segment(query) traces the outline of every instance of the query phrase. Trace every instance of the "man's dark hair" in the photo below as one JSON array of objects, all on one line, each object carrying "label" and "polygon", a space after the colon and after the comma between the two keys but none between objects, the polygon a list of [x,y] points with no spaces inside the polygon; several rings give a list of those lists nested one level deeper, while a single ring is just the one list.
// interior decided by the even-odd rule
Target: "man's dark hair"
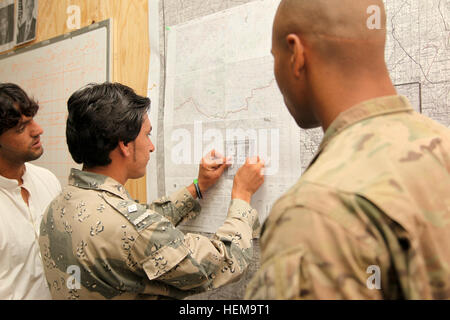
[{"label": "man's dark hair", "polygon": [[33,99],[29,98],[25,91],[15,84],[9,83],[0,83],[0,136],[6,131],[17,126],[23,115],[27,117],[34,117],[36,114],[39,108],[38,104]]},{"label": "man's dark hair", "polygon": [[91,84],[74,93],[68,100],[68,115],[66,133],[68,148],[75,162],[90,168],[109,165],[112,161],[109,156],[110,152],[115,149],[121,140],[125,145],[137,138],[142,126],[144,118],[150,107],[150,99],[136,94],[133,89],[118,83],[106,83],[102,84]]}]

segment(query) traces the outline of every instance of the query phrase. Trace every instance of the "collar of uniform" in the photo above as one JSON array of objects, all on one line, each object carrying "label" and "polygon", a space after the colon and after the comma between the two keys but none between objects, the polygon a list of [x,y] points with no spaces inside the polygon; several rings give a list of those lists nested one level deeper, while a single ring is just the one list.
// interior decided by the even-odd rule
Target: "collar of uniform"
[{"label": "collar of uniform", "polygon": [[131,197],[126,190],[123,185],[111,178],[103,175],[90,172],[83,171],[76,169],[72,169],[69,178],[69,185],[80,188],[101,191],[106,191],[118,196],[123,199],[131,199]]},{"label": "collar of uniform", "polygon": [[315,156],[314,157],[309,166],[311,166],[332,139],[347,128],[361,121],[382,115],[401,112],[409,112],[414,110],[406,97],[398,95],[394,96],[386,96],[365,101],[341,113],[335,120],[327,130]]},{"label": "collar of uniform", "polygon": [[341,113],[331,125],[326,132],[322,142],[318,150],[323,150],[326,145],[336,136],[345,129],[361,121],[382,115],[401,112],[408,112],[413,110],[407,98],[403,96],[387,96],[365,101]]}]

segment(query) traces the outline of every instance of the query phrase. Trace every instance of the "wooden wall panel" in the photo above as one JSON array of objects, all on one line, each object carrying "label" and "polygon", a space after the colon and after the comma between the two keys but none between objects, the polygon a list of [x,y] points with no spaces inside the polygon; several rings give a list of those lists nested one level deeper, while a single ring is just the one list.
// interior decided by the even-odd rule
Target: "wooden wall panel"
[{"label": "wooden wall panel", "polygon": [[[113,71],[112,80],[130,86],[139,94],[145,96],[147,92],[147,87],[150,51],[148,33],[148,0],[39,0],[38,15],[37,40],[31,44],[55,37],[62,34],[70,32],[66,23],[68,18],[67,9],[70,5],[78,5],[81,10],[81,28],[109,18],[113,18]],[[128,182],[126,186],[132,197],[146,203],[146,185],[145,178]]]}]

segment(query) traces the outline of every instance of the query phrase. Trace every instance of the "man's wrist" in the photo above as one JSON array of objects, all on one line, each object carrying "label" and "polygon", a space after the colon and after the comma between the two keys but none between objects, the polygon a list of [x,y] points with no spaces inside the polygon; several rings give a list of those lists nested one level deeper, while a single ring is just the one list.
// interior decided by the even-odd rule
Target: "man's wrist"
[{"label": "man's wrist", "polygon": [[198,193],[196,188],[195,185],[196,180],[197,180],[197,185],[199,189],[200,194],[202,197],[202,198],[204,197],[204,193],[207,189],[198,179],[195,179],[193,183],[187,187],[186,187],[191,194],[194,199],[200,198],[199,197],[199,193]]},{"label": "man's wrist", "polygon": [[203,199],[202,191],[199,185],[199,183],[198,179],[194,179],[193,184],[196,191],[196,194],[199,199]]},{"label": "man's wrist", "polygon": [[232,192],[231,200],[238,199],[242,200],[250,204],[252,195],[248,192],[238,191],[232,191]]},{"label": "man's wrist", "polygon": [[203,195],[205,191],[207,191],[208,188],[200,179],[197,178],[198,182],[198,185]]},{"label": "man's wrist", "polygon": [[197,199],[197,193],[195,187],[195,186],[196,185],[192,184],[190,185],[187,187],[186,187],[189,192],[190,192],[191,196],[195,199]]}]

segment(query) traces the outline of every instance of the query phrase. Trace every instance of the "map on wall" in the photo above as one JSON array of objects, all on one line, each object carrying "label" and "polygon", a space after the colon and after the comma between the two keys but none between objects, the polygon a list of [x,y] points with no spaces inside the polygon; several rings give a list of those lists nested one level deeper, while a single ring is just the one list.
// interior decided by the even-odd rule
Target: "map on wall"
[{"label": "map on wall", "polygon": [[166,191],[170,193],[187,184],[197,175],[199,162],[204,154],[213,149],[232,159],[233,165],[225,172],[224,177],[207,195],[208,201],[202,202],[203,214],[196,219],[184,225],[184,229],[213,232],[223,224],[229,204],[234,175],[247,157],[258,155],[266,162],[264,186],[253,197],[252,204],[259,212],[262,222],[269,213],[272,205],[300,176],[300,132],[285,106],[273,74],[273,59],[271,55],[271,38],[272,22],[278,5],[278,1],[268,0],[250,3],[168,28],[165,115],[165,171]]},{"label": "map on wall", "polygon": [[[190,184],[197,172],[200,155],[205,153],[209,147],[214,147],[242,162],[243,156],[262,152],[273,162],[279,161],[266,178],[265,187],[255,197],[254,205],[260,212],[263,220],[268,213],[274,201],[296,181],[312,159],[323,137],[322,129],[301,130],[294,123],[287,111],[273,75],[273,61],[270,52],[273,19],[279,0],[233,0],[220,1],[216,0],[193,0],[188,3],[172,0],[166,0],[161,3],[165,19],[166,59],[164,113],[164,151],[158,155],[164,165],[165,190],[169,193],[184,184]],[[448,127],[450,123],[449,111],[450,71],[450,2],[445,0],[385,0],[387,15],[387,34],[386,59],[390,73],[398,93],[407,96],[416,110]],[[225,220],[235,167],[210,193],[211,201],[204,204],[202,218],[187,226],[190,230],[212,232]],[[247,137],[234,138],[225,131],[234,129],[248,131]],[[273,142],[280,143],[276,151],[273,147]]]}]

